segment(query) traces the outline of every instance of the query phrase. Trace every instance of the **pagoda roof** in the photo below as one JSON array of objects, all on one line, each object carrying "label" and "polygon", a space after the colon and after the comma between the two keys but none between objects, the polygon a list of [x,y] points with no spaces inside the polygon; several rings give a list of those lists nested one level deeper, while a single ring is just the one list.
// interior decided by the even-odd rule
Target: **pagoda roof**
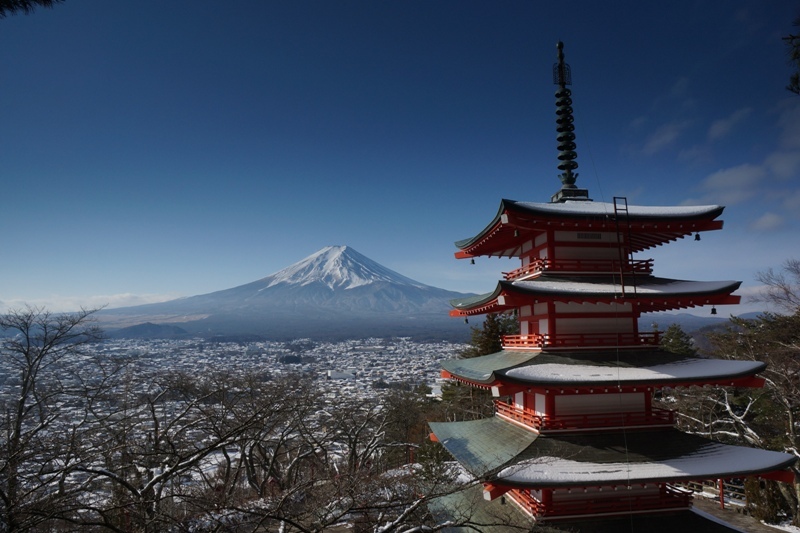
[{"label": "pagoda roof", "polygon": [[640,312],[676,309],[704,305],[738,303],[739,298],[729,295],[740,287],[740,281],[690,281],[656,277],[648,275],[627,276],[621,280],[619,276],[565,276],[544,274],[535,278],[519,281],[499,281],[494,290],[484,294],[451,300],[451,305],[455,308],[451,316],[466,316],[491,312],[500,312],[537,302],[551,301],[555,302],[618,303],[628,300],[636,300]]},{"label": "pagoda roof", "polygon": [[792,466],[797,460],[793,455],[765,450],[723,444],[695,435],[686,434],[672,428],[668,429],[540,435],[494,416],[483,420],[429,424],[437,439],[470,473],[487,481],[505,486],[540,488],[577,487],[724,478],[763,474]]},{"label": "pagoda roof", "polygon": [[682,238],[695,232],[722,229],[723,222],[715,220],[724,210],[723,206],[715,205],[693,206],[628,206],[623,210],[615,209],[615,204],[585,200],[569,200],[557,203],[541,203],[525,202],[503,199],[497,213],[490,223],[476,235],[456,242],[456,247],[462,251],[456,253],[456,257],[463,258],[485,255],[514,257],[519,256],[524,239],[519,236],[519,232],[541,232],[549,229],[605,231],[623,231],[630,236],[631,250],[636,252]]},{"label": "pagoda roof", "polygon": [[567,518],[548,522],[546,527],[534,529],[534,519],[517,505],[508,505],[501,497],[489,501],[485,499],[482,486],[474,484],[433,500],[429,507],[439,521],[450,521],[457,524],[466,522],[471,525],[448,527],[445,531],[449,533],[474,533],[476,529],[475,525],[480,525],[482,531],[490,531],[494,533],[520,533],[524,531],[539,530],[549,533],[618,533],[622,531],[645,531],[649,533],[673,533],[681,531],[701,531],[705,533],[741,533],[742,530],[726,524],[713,516],[690,509],[678,511],[627,514],[620,517],[600,517],[596,516]]},{"label": "pagoda roof", "polygon": [[442,368],[452,376],[475,384],[490,385],[498,383],[548,387],[657,385],[662,386],[672,386],[698,384],[724,384],[751,377],[763,371],[767,366],[764,362],[693,358],[671,353],[657,348],[628,350],[559,351],[505,350],[494,354],[464,359],[453,359],[442,362]]},{"label": "pagoda roof", "polygon": [[[497,498],[491,501],[486,501],[483,492],[483,487],[479,484],[469,484],[459,490],[454,490],[431,500],[428,506],[435,518],[439,522],[450,522],[454,524],[466,524],[461,526],[450,526],[444,529],[444,533],[476,533],[476,525],[480,525],[480,531],[495,533],[518,533],[534,531],[535,520],[516,505],[506,505],[505,499]],[[558,533],[562,530],[549,528],[547,533]],[[570,529],[570,533],[576,533]]]}]

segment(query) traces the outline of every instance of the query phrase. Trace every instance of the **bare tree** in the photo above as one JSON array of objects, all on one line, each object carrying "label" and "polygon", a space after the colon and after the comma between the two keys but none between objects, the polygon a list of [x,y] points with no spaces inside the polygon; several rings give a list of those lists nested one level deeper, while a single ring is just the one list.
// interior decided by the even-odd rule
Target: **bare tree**
[{"label": "bare tree", "polygon": [[91,476],[96,503],[86,504],[80,516],[79,523],[116,530],[150,532],[185,526],[194,522],[213,523],[215,515],[224,514],[226,502],[243,481],[233,463],[241,463],[240,448],[250,433],[279,425],[283,415],[281,397],[257,380],[231,376],[223,372],[211,372],[200,377],[177,373],[161,376],[148,376],[147,380],[131,380],[132,386],[119,391],[112,405],[105,405],[96,411],[91,445],[85,453],[93,458],[91,465],[85,460],[79,471]]},{"label": "bare tree", "polygon": [[755,301],[767,302],[786,312],[792,314],[800,310],[800,260],[787,258],[781,270],[777,271],[771,268],[757,274],[757,279],[766,286],[764,291]]},{"label": "bare tree", "polygon": [[[65,530],[131,532],[182,531],[265,531],[322,533],[347,522],[359,531],[382,533],[429,531],[470,523],[469,506],[456,515],[444,515],[430,506],[466,487],[456,481],[452,464],[438,464],[442,457],[437,445],[421,446],[425,403],[405,396],[391,401],[322,394],[311,377],[294,376],[273,377],[266,373],[232,374],[223,369],[208,369],[198,376],[160,367],[144,372],[135,359],[115,361],[93,355],[91,343],[99,339],[99,332],[90,322],[91,310],[69,315],[54,315],[33,308],[6,314],[0,321],[6,335],[2,343],[0,387],[0,531]],[[395,452],[422,448],[420,456]]]},{"label": "bare tree", "polygon": [[[685,430],[702,434],[715,439],[790,453],[800,458],[800,260],[787,260],[779,271],[769,269],[758,274],[758,278],[766,287],[759,299],[789,314],[764,313],[754,320],[733,318],[724,331],[708,333],[708,338],[712,345],[712,354],[717,357],[765,362],[768,368],[760,375],[766,380],[763,389],[742,389],[720,388],[675,391],[665,399],[680,404],[680,423]],[[788,509],[796,523],[800,523],[800,483],[796,482],[792,485],[778,484],[771,490],[753,486],[765,494],[779,495],[781,502],[765,497],[760,498],[762,508],[755,510],[763,519],[774,520],[778,509]],[[795,475],[800,477],[800,470],[795,466]]]},{"label": "bare tree", "polygon": [[405,429],[392,427],[393,419],[382,403],[338,398],[333,402],[318,395],[311,381],[295,377],[285,381],[276,381],[271,395],[261,397],[268,403],[278,397],[284,406],[275,421],[253,429],[239,443],[239,448],[221,463],[216,479],[225,481],[219,486],[207,484],[200,488],[206,508],[215,509],[194,522],[248,531],[265,530],[294,531],[306,533],[327,531],[339,524],[349,523],[358,530],[376,532],[435,531],[457,522],[435,518],[428,506],[437,499],[465,487],[455,482],[451,467],[423,469],[419,464],[395,465],[385,459],[396,446],[405,449],[409,443],[396,438]]},{"label": "bare tree", "polygon": [[[800,34],[790,34],[782,39],[786,42],[787,52],[789,56],[790,63],[794,66],[794,71],[790,76],[789,84],[787,86],[787,90],[796,94],[800,95]],[[792,23],[796,27],[800,28],[800,16]]]},{"label": "bare tree", "polygon": [[69,479],[81,462],[80,445],[86,430],[87,419],[81,415],[81,406],[101,388],[103,370],[96,372],[97,379],[89,383],[81,373],[81,365],[94,362],[85,347],[100,338],[100,332],[91,320],[92,310],[83,310],[76,313],[55,315],[41,309],[31,307],[8,312],[0,317],[0,329],[4,335],[0,345],[0,361],[6,374],[0,401],[0,531],[16,531],[29,529],[58,515],[74,505],[81,486]]}]

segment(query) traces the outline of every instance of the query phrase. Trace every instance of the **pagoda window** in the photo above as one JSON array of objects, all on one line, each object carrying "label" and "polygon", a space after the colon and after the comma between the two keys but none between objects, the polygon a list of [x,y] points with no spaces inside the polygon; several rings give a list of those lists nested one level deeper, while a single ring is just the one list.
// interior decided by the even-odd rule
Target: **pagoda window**
[{"label": "pagoda window", "polygon": [[619,252],[617,248],[603,247],[589,247],[557,246],[555,249],[555,258],[558,260],[602,260],[615,261],[619,259]]},{"label": "pagoda window", "polygon": [[574,231],[554,231],[554,238],[556,242],[589,243],[617,244],[624,243],[624,235],[613,232]]},{"label": "pagoda window", "polygon": [[514,408],[518,411],[524,410],[525,404],[525,392],[518,392],[514,394]]},{"label": "pagoda window", "polygon": [[647,403],[644,392],[631,393],[607,393],[583,395],[559,395],[555,397],[555,418],[560,418],[577,416],[631,413],[645,413]]},{"label": "pagoda window", "polygon": [[612,314],[629,316],[633,311],[632,305],[628,303],[598,304],[571,302],[555,302],[555,312],[559,314],[580,314],[584,315],[591,314]]},{"label": "pagoda window", "polygon": [[608,333],[635,333],[631,320],[627,317],[593,318],[591,322],[581,317],[575,318],[558,318],[556,322],[555,335],[562,335]]},{"label": "pagoda window", "polygon": [[549,319],[543,318],[538,321],[538,327],[536,331],[529,332],[529,334],[535,333],[542,334],[546,334],[550,333],[549,328]]},{"label": "pagoda window", "polygon": [[536,416],[543,417],[549,414],[547,411],[547,398],[545,394],[539,393],[534,393],[534,409]]},{"label": "pagoda window", "polygon": [[533,250],[534,246],[534,242],[530,240],[526,240],[522,245],[521,250],[523,254],[529,257],[530,256],[530,252]]},{"label": "pagoda window", "polygon": [[532,316],[532,307],[529,305],[524,305],[519,308],[519,316],[522,317],[528,317]]},{"label": "pagoda window", "polygon": [[661,491],[657,484],[649,484],[647,485],[633,485],[630,487],[588,487],[584,489],[556,489],[552,491],[552,501],[554,504],[573,501],[584,501],[589,494],[594,499],[618,499],[623,496],[626,497],[659,496]]}]

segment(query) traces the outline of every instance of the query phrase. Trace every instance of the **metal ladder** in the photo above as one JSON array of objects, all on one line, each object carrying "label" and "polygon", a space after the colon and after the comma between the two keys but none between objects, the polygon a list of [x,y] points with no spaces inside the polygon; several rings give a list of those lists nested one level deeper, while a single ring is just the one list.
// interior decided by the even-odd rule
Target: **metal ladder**
[{"label": "metal ladder", "polygon": [[[626,294],[625,275],[625,265],[633,265],[633,254],[631,240],[631,231],[627,199],[626,197],[619,197],[615,196],[613,199],[614,211],[614,217],[616,226],[619,261],[619,271],[622,296],[624,298]],[[636,285],[635,270],[631,268],[631,286],[634,296],[636,293]],[[627,254],[624,252],[627,246]]]}]

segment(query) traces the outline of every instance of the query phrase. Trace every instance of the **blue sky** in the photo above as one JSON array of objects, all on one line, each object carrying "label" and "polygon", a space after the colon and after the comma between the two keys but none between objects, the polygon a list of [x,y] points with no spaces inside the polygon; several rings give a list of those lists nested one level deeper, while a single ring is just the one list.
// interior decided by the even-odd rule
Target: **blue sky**
[{"label": "blue sky", "polygon": [[154,1],[69,0],[53,8],[0,19],[0,154],[2,238],[0,297],[4,309],[30,303],[58,311],[98,305],[129,305],[221,290],[262,278],[328,245],[345,245],[415,280],[453,290],[485,293],[512,264],[498,259],[455,261],[453,241],[474,235],[494,216],[501,198],[546,202],[557,189],[553,68],[557,41],[563,40],[572,75],[580,185],[598,202],[622,195],[636,205],[726,204],[724,231],[705,233],[701,242],[686,239],[639,256],[656,258],[656,275],[685,279],[742,279],[744,296],[758,289],[754,274],[800,255],[800,98],[785,90],[791,70],[781,37],[789,34],[800,9],[795,2],[703,1],[646,2],[420,1]]}]

